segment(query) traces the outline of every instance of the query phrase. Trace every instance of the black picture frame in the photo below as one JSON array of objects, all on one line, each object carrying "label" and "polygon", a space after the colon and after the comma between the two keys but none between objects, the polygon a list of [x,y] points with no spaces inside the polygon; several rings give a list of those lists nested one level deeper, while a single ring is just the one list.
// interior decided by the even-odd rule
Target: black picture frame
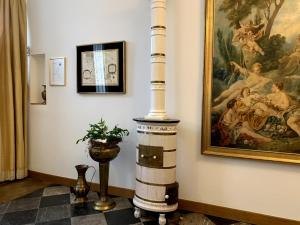
[{"label": "black picture frame", "polygon": [[126,94],[126,82],[125,59],[125,55],[126,41],[119,41],[121,42],[102,43],[77,46],[77,93],[115,93]]}]

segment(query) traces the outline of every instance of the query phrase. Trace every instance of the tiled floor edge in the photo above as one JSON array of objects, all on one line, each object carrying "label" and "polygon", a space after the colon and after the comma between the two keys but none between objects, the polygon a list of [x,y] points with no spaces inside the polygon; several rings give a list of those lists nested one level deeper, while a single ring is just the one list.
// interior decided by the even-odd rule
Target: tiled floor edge
[{"label": "tiled floor edge", "polygon": [[[281,225],[300,225],[300,221],[298,221],[267,215],[230,208],[219,206],[198,202],[181,199],[179,201],[179,209],[209,215],[245,222],[253,224],[268,225],[272,224]],[[77,180],[48,174],[33,171],[29,171],[28,173],[31,178],[40,180],[68,186],[73,186]],[[120,187],[109,186],[109,194],[112,195],[129,198],[132,198],[134,194],[134,190],[124,188]],[[92,188],[93,191],[97,191],[99,188],[99,184],[93,183]]]}]

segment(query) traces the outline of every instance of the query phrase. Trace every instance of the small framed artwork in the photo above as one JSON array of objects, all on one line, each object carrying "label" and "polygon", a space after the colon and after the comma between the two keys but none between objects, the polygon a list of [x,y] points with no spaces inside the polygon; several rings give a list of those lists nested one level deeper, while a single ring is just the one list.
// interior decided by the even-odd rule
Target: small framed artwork
[{"label": "small framed artwork", "polygon": [[106,43],[77,46],[77,93],[125,93],[125,41],[120,42]]},{"label": "small framed artwork", "polygon": [[64,57],[54,57],[49,59],[49,66],[50,86],[65,86],[66,82],[66,66],[65,68],[66,58]]},{"label": "small framed artwork", "polygon": [[204,88],[203,122],[202,139],[202,153],[208,155],[245,158],[300,164],[300,46],[300,18],[292,16],[300,14],[300,4],[296,1],[274,0],[262,1],[250,1],[206,0],[206,32],[205,55]]}]

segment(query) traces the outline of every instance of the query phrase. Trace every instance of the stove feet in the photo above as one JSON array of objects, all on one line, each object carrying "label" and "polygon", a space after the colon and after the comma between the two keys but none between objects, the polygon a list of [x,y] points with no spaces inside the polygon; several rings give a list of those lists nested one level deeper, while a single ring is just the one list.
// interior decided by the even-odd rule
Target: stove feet
[{"label": "stove feet", "polygon": [[141,216],[141,209],[137,207],[135,207],[135,209],[134,214],[135,218],[140,218]]},{"label": "stove feet", "polygon": [[165,225],[166,223],[166,221],[165,214],[160,214],[159,219],[159,225]]}]

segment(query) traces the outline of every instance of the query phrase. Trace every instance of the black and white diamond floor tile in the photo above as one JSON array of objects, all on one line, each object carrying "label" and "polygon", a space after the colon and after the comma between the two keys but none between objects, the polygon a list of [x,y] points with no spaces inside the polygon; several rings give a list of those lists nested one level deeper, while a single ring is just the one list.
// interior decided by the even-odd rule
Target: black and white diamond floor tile
[{"label": "black and white diamond floor tile", "polygon": [[[148,212],[143,214],[141,220],[134,217],[132,201],[126,198],[116,197],[114,199],[117,204],[115,208],[111,210],[103,212],[100,212],[93,209],[94,200],[98,200],[98,195],[94,192],[90,192],[88,196],[89,200],[86,204],[78,204],[74,203],[75,196],[70,193],[70,188],[63,186],[50,186],[27,195],[7,203],[0,204],[0,225],[158,225],[158,213],[154,213]],[[182,214],[184,219],[178,223],[181,225],[228,225],[233,223],[215,223],[210,219],[203,215],[184,212]],[[248,225],[246,224],[239,224],[242,225]]]}]

